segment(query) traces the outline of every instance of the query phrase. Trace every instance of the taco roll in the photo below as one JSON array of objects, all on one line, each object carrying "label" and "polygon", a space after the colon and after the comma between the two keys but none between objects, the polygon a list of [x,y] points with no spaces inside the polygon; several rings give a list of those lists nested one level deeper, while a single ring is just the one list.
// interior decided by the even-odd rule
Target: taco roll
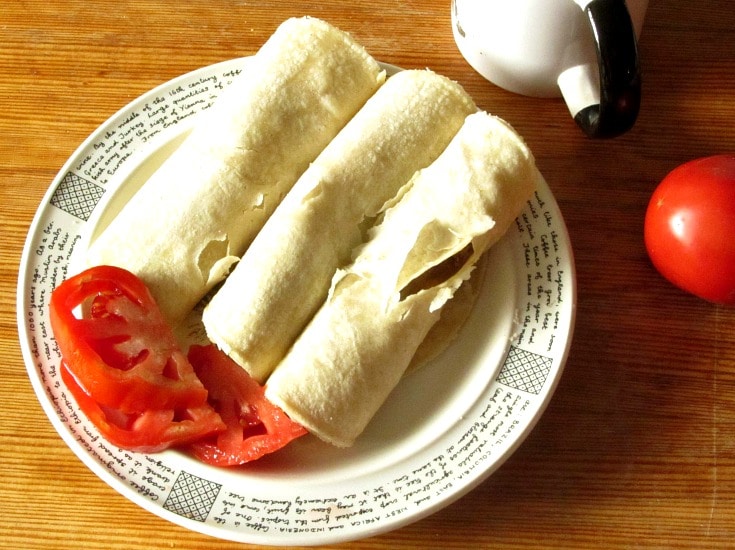
[{"label": "taco roll", "polygon": [[247,71],[229,86],[210,109],[202,112],[188,137],[141,188],[91,246],[86,261],[88,265],[111,264],[131,270],[147,284],[168,321],[176,326],[204,295],[226,275],[286,193],[313,160],[383,82],[386,75],[377,62],[347,34],[316,18],[294,18],[283,22],[247,65]]},{"label": "taco roll", "polygon": [[260,382],[265,381],[327,296],[331,280],[337,268],[351,262],[351,251],[363,241],[364,227],[369,227],[382,208],[416,172],[436,159],[459,129],[467,115],[478,109],[460,85],[428,70],[407,70],[391,76],[387,81],[323,151],[299,180],[263,228],[238,264],[204,310],[203,321],[209,338]]},{"label": "taco roll", "polygon": [[370,239],[360,248],[353,263],[335,274],[327,299],[267,381],[266,396],[296,421],[320,438],[341,448],[352,444],[399,381],[421,343],[441,316],[443,307],[469,276],[481,255],[504,234],[531,195],[538,175],[532,154],[515,131],[503,121],[485,113],[471,114],[450,144],[434,163],[417,173],[385,211],[382,219],[370,232]]}]

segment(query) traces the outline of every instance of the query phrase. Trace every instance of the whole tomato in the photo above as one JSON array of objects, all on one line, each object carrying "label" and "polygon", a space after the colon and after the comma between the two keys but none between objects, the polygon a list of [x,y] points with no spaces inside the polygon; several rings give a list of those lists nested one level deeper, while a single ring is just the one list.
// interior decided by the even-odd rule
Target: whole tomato
[{"label": "whole tomato", "polygon": [[711,302],[735,306],[735,155],[717,155],[687,162],[674,169],[661,182],[653,193],[646,212],[644,228],[645,245],[653,264],[664,277],[682,289]]}]

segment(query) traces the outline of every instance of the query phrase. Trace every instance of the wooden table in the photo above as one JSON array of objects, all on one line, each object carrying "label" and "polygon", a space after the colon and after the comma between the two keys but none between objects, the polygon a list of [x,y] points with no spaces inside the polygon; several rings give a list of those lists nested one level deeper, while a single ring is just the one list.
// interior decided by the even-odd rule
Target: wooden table
[{"label": "wooden table", "polygon": [[735,311],[701,301],[670,286],[650,266],[642,241],[642,220],[651,191],[668,170],[691,158],[735,150],[735,37],[731,1],[652,0],[640,44],[644,77],[642,112],[633,131],[612,141],[591,141],[578,132],[560,100],[519,97],[486,83],[462,60],[451,38],[448,0],[281,2],[122,0],[112,3],[69,0],[6,2],[0,12],[0,201],[3,245],[0,249],[0,339],[2,391],[0,395],[0,546],[10,548],[190,549],[247,548],[194,533],[160,519],[119,495],[88,470],[57,436],[32,391],[18,344],[15,289],[21,251],[30,222],[53,177],[77,146],[111,114],[147,90],[185,72],[223,60],[253,53],[287,16],[308,14],[322,18],[353,34],[377,59],[404,67],[429,67],[462,83],[481,107],[506,118],[526,137],[565,217],[575,252],[579,287],[576,331],[566,370],[547,412],[519,450],[479,488],[438,513],[402,529],[339,548],[449,548],[732,547],[735,534]]}]

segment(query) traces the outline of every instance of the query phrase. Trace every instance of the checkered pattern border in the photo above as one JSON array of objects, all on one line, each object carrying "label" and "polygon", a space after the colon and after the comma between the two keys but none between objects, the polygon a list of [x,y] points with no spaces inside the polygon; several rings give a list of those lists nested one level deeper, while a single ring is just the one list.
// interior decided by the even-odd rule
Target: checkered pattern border
[{"label": "checkered pattern border", "polygon": [[218,484],[182,471],[177,478],[171,491],[164,504],[164,509],[196,521],[204,522],[216,500],[222,486]]},{"label": "checkered pattern border", "polygon": [[84,221],[88,220],[93,210],[105,192],[104,188],[72,172],[68,172],[62,180],[51,198],[51,204],[64,211]]},{"label": "checkered pattern border", "polygon": [[541,391],[553,364],[552,358],[547,357],[512,346],[497,378],[498,382],[516,389],[537,395]]}]

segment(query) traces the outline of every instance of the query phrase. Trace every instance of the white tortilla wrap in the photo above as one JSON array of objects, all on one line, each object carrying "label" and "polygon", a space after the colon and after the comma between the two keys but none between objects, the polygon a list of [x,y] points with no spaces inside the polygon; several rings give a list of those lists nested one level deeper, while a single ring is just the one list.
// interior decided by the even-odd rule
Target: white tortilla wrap
[{"label": "white tortilla wrap", "polygon": [[369,226],[387,201],[393,198],[414,173],[436,159],[459,129],[467,115],[477,111],[477,107],[460,85],[427,69],[398,72],[388,80],[334,139],[301,177],[255,239],[241,260],[204,310],[203,319],[208,337],[255,378],[263,383],[282,358],[326,297],[332,277],[337,268],[351,262],[351,251],[363,241],[364,226]]},{"label": "white tortilla wrap", "polygon": [[175,326],[216,283],[223,279],[286,193],[319,153],[385,80],[384,70],[349,35],[318,19],[297,18],[284,21],[253,58],[246,73],[230,85],[210,109],[201,114],[190,135],[142,187],[90,248],[87,265],[112,264],[131,270],[147,284],[166,318]]},{"label": "white tortilla wrap", "polygon": [[266,397],[318,437],[337,446],[350,446],[397,384],[422,341],[441,315],[442,308],[469,275],[481,254],[505,233],[532,193],[538,173],[532,155],[517,133],[503,121],[484,113],[471,114],[452,142],[433,164],[417,173],[370,233],[370,240],[360,249],[354,263],[336,273],[326,301],[267,381]]}]

